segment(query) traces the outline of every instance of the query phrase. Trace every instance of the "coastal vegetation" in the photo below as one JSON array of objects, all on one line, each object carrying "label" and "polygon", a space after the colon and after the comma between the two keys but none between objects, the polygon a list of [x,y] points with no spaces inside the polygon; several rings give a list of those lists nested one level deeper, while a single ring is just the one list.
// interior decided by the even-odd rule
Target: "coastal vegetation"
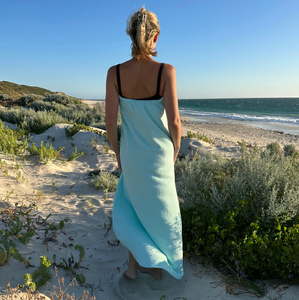
[{"label": "coastal vegetation", "polygon": [[89,182],[90,186],[95,187],[96,190],[100,189],[105,191],[108,192],[115,192],[119,179],[118,177],[111,173],[105,171],[101,171],[99,175],[97,175]]},{"label": "coastal vegetation", "polygon": [[229,159],[215,155],[209,155],[192,159],[188,157],[177,163],[176,168],[179,178],[178,193],[182,200],[181,207],[183,226],[184,250],[186,256],[204,256],[203,263],[211,262],[216,266],[228,268],[242,279],[273,279],[294,280],[298,283],[299,275],[299,169],[298,150],[292,145],[286,145],[283,151],[277,143],[270,144],[263,150],[256,145],[252,148],[243,141],[239,143],[243,156],[239,159]]},{"label": "coastal vegetation", "polygon": [[[184,253],[186,257],[200,257],[203,264],[210,263],[224,271],[228,270],[238,277],[240,285],[248,285],[249,280],[262,279],[280,279],[288,282],[299,283],[299,151],[291,144],[282,147],[277,143],[268,144],[265,149],[247,144],[243,139],[239,144],[242,156],[238,158],[227,158],[217,155],[213,155],[186,157],[176,161],[177,188],[180,199],[183,229]],[[91,108],[78,99],[62,94],[49,93],[46,89],[44,94],[35,92],[27,95],[23,94],[18,98],[0,86],[0,93],[7,91],[0,98],[7,103],[12,96],[16,97],[20,107],[0,107],[0,176],[6,177],[11,176],[18,182],[24,182],[22,166],[15,158],[27,159],[31,156],[39,157],[39,161],[46,164],[53,160],[61,159],[60,154],[63,148],[55,149],[51,143],[36,145],[30,142],[31,133],[39,134],[58,123],[70,124],[65,130],[66,139],[71,139],[80,130],[89,131],[108,138],[104,133],[91,127],[105,129],[105,114],[103,105],[100,103]],[[8,263],[11,258],[30,266],[29,261],[19,254],[17,245],[13,239],[22,244],[27,244],[37,230],[43,230],[46,239],[64,228],[65,219],[55,225],[48,220],[49,216],[45,218],[34,219],[30,214],[36,207],[35,199],[43,197],[43,192],[39,190],[32,197],[30,205],[16,203],[15,208],[9,207],[1,208],[0,213],[7,228],[0,231],[0,267]],[[24,287],[34,290],[41,286],[51,277],[50,268],[55,267],[63,269],[84,285],[86,278],[77,271],[85,254],[84,248],[78,244],[74,249],[79,250],[79,261],[70,263],[66,260],[57,265],[55,256],[52,262],[45,256],[41,257],[40,266],[31,274],[25,274]],[[114,192],[119,178],[113,173],[102,171],[89,181],[90,186],[109,192]],[[186,138],[195,138],[211,143],[210,139],[205,134],[188,131]],[[84,154],[76,149],[66,158],[69,162]],[[1,119],[17,125],[16,129],[12,130],[5,126]],[[13,189],[4,199],[0,198],[1,202],[9,202]],[[260,297],[265,292],[257,287],[253,287]],[[5,158],[13,159],[14,163],[9,167]],[[98,142],[95,138],[90,144],[95,148]],[[111,149],[106,145],[102,145],[107,154]],[[118,124],[120,130],[120,118]]]},{"label": "coastal vegetation", "polygon": [[[0,119],[17,125],[21,128],[25,129],[30,132],[40,134],[55,124],[62,123],[72,124],[76,123],[82,125],[91,126],[105,130],[105,115],[104,106],[99,102],[92,108],[79,99],[60,92],[54,93],[48,90],[36,87],[23,86],[8,82],[2,81],[0,84]],[[121,122],[119,115],[118,124]]]},{"label": "coastal vegetation", "polygon": [[46,96],[43,101],[38,100],[29,104],[28,108],[20,107],[0,108],[0,119],[17,125],[22,128],[34,133],[38,134],[43,132],[54,125],[60,123],[66,123],[71,124],[75,123],[105,129],[105,119],[104,108],[100,103],[92,108],[85,104],[72,103],[72,100],[67,101],[59,95],[55,95],[51,97],[52,101],[48,101]]},{"label": "coastal vegetation", "polygon": [[42,95],[42,96],[49,93],[54,93],[49,90],[42,88],[33,86],[21,85],[14,83],[6,81],[0,81],[0,105],[2,101],[5,105],[5,103],[9,105],[13,104],[15,101],[18,102],[17,100],[23,96],[29,94]]},{"label": "coastal vegetation", "polygon": [[204,134],[200,134],[199,132],[195,133],[190,132],[192,131],[187,131],[187,135],[186,136],[182,136],[182,139],[189,138],[196,138],[205,142],[210,143],[211,143],[211,140]]}]

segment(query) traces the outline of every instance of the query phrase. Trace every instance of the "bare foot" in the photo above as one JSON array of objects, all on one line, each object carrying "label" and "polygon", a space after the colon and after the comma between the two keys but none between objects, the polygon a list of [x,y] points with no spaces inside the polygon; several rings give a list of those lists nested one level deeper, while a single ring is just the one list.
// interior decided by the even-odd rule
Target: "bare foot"
[{"label": "bare foot", "polygon": [[155,280],[160,281],[162,278],[162,269],[156,268],[146,268],[139,265],[137,265],[137,267],[140,271],[142,273],[146,273],[152,276]]},{"label": "bare foot", "polygon": [[138,264],[131,252],[129,250],[129,256],[128,269],[125,273],[126,276],[131,279],[135,279],[136,278],[137,270],[137,264]]},{"label": "bare foot", "polygon": [[136,277],[136,268],[135,271],[132,267],[131,269],[129,268],[125,273],[126,276],[131,279],[135,279]]}]

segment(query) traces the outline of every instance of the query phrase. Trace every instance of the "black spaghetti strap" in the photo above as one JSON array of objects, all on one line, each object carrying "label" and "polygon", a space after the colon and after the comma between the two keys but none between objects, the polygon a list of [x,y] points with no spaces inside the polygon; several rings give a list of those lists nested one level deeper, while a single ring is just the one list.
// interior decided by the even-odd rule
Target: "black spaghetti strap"
[{"label": "black spaghetti strap", "polygon": [[119,94],[122,98],[123,96],[122,97],[121,87],[120,77],[119,66],[120,64],[119,64],[116,66],[117,80]]},{"label": "black spaghetti strap", "polygon": [[160,89],[161,77],[164,64],[165,63],[161,63],[161,65],[159,71],[157,84],[157,88],[156,95],[160,95]]}]

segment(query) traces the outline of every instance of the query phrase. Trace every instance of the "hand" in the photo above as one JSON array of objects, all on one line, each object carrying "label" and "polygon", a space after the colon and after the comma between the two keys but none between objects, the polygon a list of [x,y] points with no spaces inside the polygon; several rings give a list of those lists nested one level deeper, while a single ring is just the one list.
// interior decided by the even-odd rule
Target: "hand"
[{"label": "hand", "polygon": [[174,165],[175,163],[175,162],[179,152],[179,149],[174,149]]},{"label": "hand", "polygon": [[120,154],[116,155],[118,165],[118,169],[122,172],[121,162],[120,159],[120,155],[118,155]]}]

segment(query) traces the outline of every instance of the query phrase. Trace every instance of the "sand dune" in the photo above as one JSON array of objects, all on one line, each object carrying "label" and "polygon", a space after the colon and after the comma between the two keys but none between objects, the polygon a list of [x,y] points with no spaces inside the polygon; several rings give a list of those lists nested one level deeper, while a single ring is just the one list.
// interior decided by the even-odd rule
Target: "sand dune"
[{"label": "sand dune", "polygon": [[[23,283],[23,274],[32,273],[39,264],[40,255],[46,255],[53,263],[53,254],[56,254],[56,263],[67,261],[73,255],[77,262],[79,258],[79,252],[73,247],[78,244],[84,246],[86,253],[80,266],[77,271],[86,277],[86,284],[68,288],[69,295],[75,293],[77,300],[85,290],[98,299],[107,299],[111,300],[124,299],[130,300],[149,299],[186,299],[190,300],[205,299],[253,299],[252,295],[246,294],[237,296],[227,293],[229,290],[222,278],[212,267],[204,267],[197,262],[184,259],[185,274],[182,280],[176,280],[165,272],[162,281],[158,282],[148,275],[139,273],[135,280],[130,280],[123,275],[127,267],[128,254],[126,249],[118,242],[110,226],[114,194],[96,190],[88,184],[90,180],[88,173],[93,170],[102,170],[113,171],[117,169],[117,165],[111,149],[107,154],[101,143],[105,143],[105,138],[90,132],[79,131],[69,140],[65,135],[66,124],[57,124],[42,134],[33,136],[32,141],[39,145],[40,141],[47,142],[52,142],[55,148],[65,147],[62,153],[65,158],[77,147],[79,153],[83,150],[84,154],[75,161],[66,163],[57,161],[44,165],[31,158],[26,161],[22,161],[24,182],[16,180],[16,170],[8,170],[9,176],[0,178],[0,207],[13,207],[16,202],[23,200],[24,204],[35,202],[37,206],[30,214],[35,221],[40,217],[44,219],[51,214],[47,221],[56,224],[63,220],[65,225],[61,230],[50,231],[46,234],[44,228],[36,227],[35,234],[27,245],[23,245],[16,239],[17,248],[23,256],[31,261],[35,268],[29,268],[13,259],[8,263],[0,267],[0,292],[5,293],[7,282],[13,289],[18,284]],[[283,144],[293,142],[298,147],[299,143],[298,137],[279,134],[268,130],[256,129],[249,126],[225,127],[212,124],[193,124],[186,121],[183,125],[183,135],[189,130],[202,132],[215,141],[213,145],[194,139],[186,139],[182,141],[181,151],[186,155],[197,149],[200,154],[217,153],[230,157],[241,155],[237,143],[242,137],[249,143],[256,142],[264,146],[268,141],[277,141]],[[298,299],[299,288],[280,285],[274,288],[268,287],[269,293],[262,299]],[[53,276],[48,283],[40,288],[41,293],[50,296],[53,289],[53,285],[58,286],[57,278],[52,270]],[[65,277],[65,285],[70,282],[71,276],[65,274],[64,270],[58,269],[58,277]],[[2,201],[13,188],[14,192],[9,201]],[[14,160],[1,156],[10,165]],[[97,138],[97,145],[91,145],[90,140]],[[5,228],[4,222],[0,222],[0,230]],[[2,220],[6,219],[2,214]]]}]

